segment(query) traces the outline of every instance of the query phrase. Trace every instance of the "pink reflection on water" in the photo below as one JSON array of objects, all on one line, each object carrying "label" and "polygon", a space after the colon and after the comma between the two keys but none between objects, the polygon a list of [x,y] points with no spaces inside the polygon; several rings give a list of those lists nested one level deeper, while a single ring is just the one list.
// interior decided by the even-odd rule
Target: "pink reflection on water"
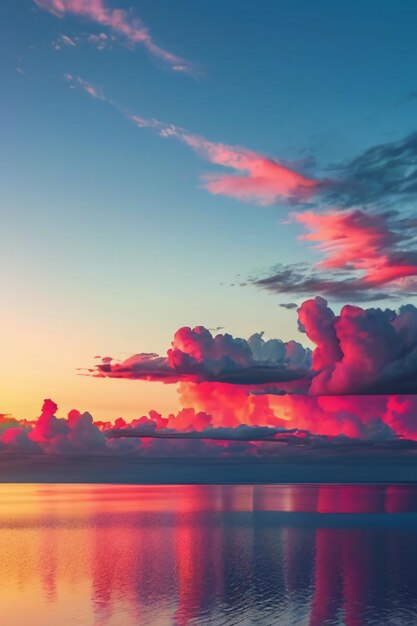
[{"label": "pink reflection on water", "polygon": [[339,624],[342,615],[345,626],[361,626],[371,603],[375,610],[389,607],[396,592],[403,594],[404,606],[417,607],[415,563],[417,559],[417,535],[392,528],[348,527],[352,520],[389,513],[417,512],[417,490],[409,486],[173,486],[147,486],[1,485],[0,490],[0,604],[2,623],[22,626],[118,626],[123,615],[123,626],[152,625],[158,626],[200,624],[214,623],[233,624],[232,617],[261,622],[266,612],[289,620],[297,602],[304,608],[309,625]]}]

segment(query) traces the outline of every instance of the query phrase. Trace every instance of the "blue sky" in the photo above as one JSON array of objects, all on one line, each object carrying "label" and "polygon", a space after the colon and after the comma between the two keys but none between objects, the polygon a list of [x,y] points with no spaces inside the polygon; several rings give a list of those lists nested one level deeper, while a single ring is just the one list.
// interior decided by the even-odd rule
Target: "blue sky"
[{"label": "blue sky", "polygon": [[[237,278],[281,262],[316,259],[317,254],[295,239],[302,229],[298,224],[283,224],[289,209],[279,205],[261,206],[211,194],[201,188],[198,176],[216,169],[179,142],[163,139],[148,129],[138,129],[109,104],[69,88],[63,74],[71,73],[101,88],[106,96],[132,113],[169,122],[214,141],[244,147],[280,160],[293,161],[314,157],[320,173],[332,162],[350,159],[372,145],[397,139],[414,130],[417,104],[415,70],[417,5],[413,1],[393,2],[236,1],[220,2],[109,0],[110,7],[130,9],[146,24],[157,44],[197,65],[198,77],[175,72],[138,45],[133,50],[118,40],[112,50],[97,50],[85,41],[56,50],[53,45],[63,34],[73,38],[108,30],[76,15],[56,17],[30,0],[18,0],[1,6],[1,136],[2,283],[6,296],[1,307],[6,336],[6,351],[0,373],[7,386],[5,410],[22,416],[47,395],[62,396],[62,406],[69,408],[79,396],[91,411],[113,414],[120,402],[121,385],[85,379],[76,376],[75,368],[92,365],[94,354],[120,354],[167,349],[173,332],[181,325],[223,326],[235,335],[246,336],[258,330],[287,339],[296,335],[295,313],[278,308],[279,302],[289,300],[248,287],[230,286]],[[131,414],[142,411],[156,387],[146,392],[138,385],[124,402]],[[163,388],[163,409],[175,400],[175,390]]]}]

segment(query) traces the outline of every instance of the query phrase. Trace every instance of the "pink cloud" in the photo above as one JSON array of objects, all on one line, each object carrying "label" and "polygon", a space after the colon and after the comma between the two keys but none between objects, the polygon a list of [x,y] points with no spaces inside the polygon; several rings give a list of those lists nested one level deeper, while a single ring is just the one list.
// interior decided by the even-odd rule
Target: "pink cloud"
[{"label": "pink cloud", "polygon": [[192,381],[196,382],[209,381],[226,382],[238,385],[256,385],[274,382],[291,385],[292,381],[301,381],[310,367],[310,351],[294,341],[284,342],[278,339],[264,340],[262,333],[256,333],[247,340],[233,337],[227,333],[214,335],[202,325],[194,328],[182,327],[176,332],[170,348],[165,357],[155,354],[139,353],[119,362],[107,357],[89,372],[98,377],[136,379],[174,383],[182,381]]},{"label": "pink cloud", "polygon": [[192,399],[195,405],[164,417],[153,411],[130,422],[120,418],[112,422],[96,422],[90,413],[71,410],[66,418],[56,416],[58,408],[51,400],[46,400],[39,417],[32,421],[23,420],[19,422],[0,418],[0,456],[20,454],[50,455],[71,458],[75,456],[162,457],[190,457],[261,456],[281,455],[289,445],[305,448],[310,445],[318,451],[352,444],[356,445],[358,440],[368,441],[370,445],[391,442],[401,439],[417,440],[417,428],[413,418],[416,408],[416,398],[411,396],[400,398],[395,396],[363,397],[324,397],[316,398],[305,396],[249,396],[229,385],[210,384],[194,385],[187,383],[187,399]]},{"label": "pink cloud", "polygon": [[252,201],[262,205],[270,205],[281,199],[305,199],[309,197],[316,191],[317,181],[308,178],[269,158],[241,147],[229,146],[222,143],[215,143],[195,135],[186,134],[181,137],[183,141],[209,162],[229,168],[242,173],[241,175],[215,174],[209,174],[204,177],[204,186],[211,194],[228,196],[241,201]]},{"label": "pink cloud", "polygon": [[301,236],[301,239],[317,243],[315,247],[325,256],[316,266],[328,270],[340,270],[351,274],[353,280],[363,289],[377,288],[387,283],[397,282],[398,291],[407,289],[408,283],[402,279],[417,276],[417,254],[403,249],[408,242],[415,225],[406,219],[400,220],[388,213],[366,213],[360,210],[354,211],[332,211],[319,214],[310,211],[294,215],[296,221],[303,224],[310,232]]},{"label": "pink cloud", "polygon": [[211,163],[234,170],[240,173],[238,175],[213,173],[203,176],[203,187],[214,195],[223,195],[247,202],[254,202],[261,205],[270,205],[279,201],[295,199],[302,200],[311,197],[317,190],[320,183],[286,167],[267,157],[239,146],[231,146],[223,143],[213,142],[199,135],[193,134],[177,126],[165,123],[155,119],[149,119],[134,115],[128,117],[140,128],[151,128],[164,138],[175,138],[188,146],[200,156]]},{"label": "pink cloud", "polygon": [[[212,164],[235,170],[239,175],[211,173],[203,176],[203,187],[212,194],[228,196],[241,201],[251,201],[261,205],[270,205],[279,201],[306,200],[317,192],[322,182],[307,177],[263,155],[239,146],[232,146],[219,142],[213,142],[200,135],[194,134],[176,125],[164,122],[154,118],[148,118],[135,114],[125,113],[126,117],[139,128],[148,128],[155,131],[161,138],[173,138],[188,146],[197,154]],[[70,83],[79,85],[93,97],[103,99],[120,110],[112,101],[106,98],[94,87],[80,78],[67,74],[66,78]]]},{"label": "pink cloud", "polygon": [[323,298],[317,297],[303,303],[298,310],[299,321],[306,334],[316,345],[312,358],[312,373],[309,393],[313,395],[389,393],[397,394],[417,392],[417,309],[412,305],[402,306],[398,312],[387,309],[372,308],[366,309],[350,305],[345,305],[338,316],[333,313]]},{"label": "pink cloud", "polygon": [[350,212],[333,211],[319,214],[310,211],[295,215],[295,219],[306,226],[311,232],[301,236],[301,239],[318,242],[316,247],[324,254],[325,258],[319,265],[328,269],[354,267],[367,269],[370,262],[380,258],[381,251],[395,244],[396,240],[395,233],[390,229],[389,224],[383,215],[370,214],[358,210]]},{"label": "pink cloud", "polygon": [[[265,340],[262,333],[256,333],[246,340],[226,333],[214,335],[203,326],[179,328],[165,356],[139,353],[119,363],[106,356],[96,367],[88,370],[89,375],[105,378],[122,378],[177,383],[191,383],[212,393],[226,390],[226,397],[274,395],[288,395],[303,394],[312,396],[327,395],[411,394],[417,392],[417,308],[411,304],[401,307],[398,311],[345,305],[337,316],[323,298],[317,297],[305,301],[298,309],[299,328],[316,346],[313,353],[296,341]],[[237,408],[233,404],[230,419],[235,419]],[[208,405],[201,409],[212,414],[212,407]],[[221,403],[226,407],[227,401],[224,397]],[[194,406],[193,398],[189,398],[190,404]]]},{"label": "pink cloud", "polygon": [[92,21],[102,26],[110,28],[114,32],[123,37],[133,45],[139,44],[146,48],[153,56],[168,64],[173,71],[194,73],[195,69],[192,64],[157,45],[154,41],[148,30],[137,17],[131,17],[127,11],[120,9],[110,9],[103,0],[34,0],[37,5],[59,17],[63,17],[66,13],[71,13]]}]

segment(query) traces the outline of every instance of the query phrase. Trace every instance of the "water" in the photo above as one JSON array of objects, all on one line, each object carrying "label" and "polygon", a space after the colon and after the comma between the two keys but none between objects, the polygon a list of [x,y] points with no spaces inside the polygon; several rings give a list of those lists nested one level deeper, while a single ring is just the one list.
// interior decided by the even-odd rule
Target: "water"
[{"label": "water", "polygon": [[0,619],[3,626],[250,626],[326,626],[409,626],[417,624],[417,486],[180,486],[0,485]]}]

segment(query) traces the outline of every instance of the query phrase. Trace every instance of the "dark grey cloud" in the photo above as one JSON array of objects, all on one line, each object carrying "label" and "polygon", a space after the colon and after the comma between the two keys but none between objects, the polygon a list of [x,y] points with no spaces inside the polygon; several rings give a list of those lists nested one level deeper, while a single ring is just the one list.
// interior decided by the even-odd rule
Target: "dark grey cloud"
[{"label": "dark grey cloud", "polygon": [[279,306],[288,310],[293,310],[298,308],[298,306],[296,303],[292,302],[287,302],[289,303],[280,303]]},{"label": "dark grey cloud", "polygon": [[391,205],[393,202],[415,200],[417,191],[417,131],[400,140],[384,143],[372,147],[348,162],[334,165],[329,168],[333,182],[325,187],[324,194],[324,199],[331,203],[336,202],[348,207],[376,204]]},{"label": "dark grey cloud", "polygon": [[298,429],[291,429],[277,428],[266,426],[251,426],[243,424],[233,428],[221,427],[210,427],[206,428],[201,431],[192,430],[186,431],[180,431],[169,428],[158,429],[154,422],[149,422],[149,424],[142,424],[133,428],[111,429],[105,432],[107,438],[140,438],[183,439],[220,440],[221,441],[278,441],[277,437],[297,435]]},{"label": "dark grey cloud", "polygon": [[[263,276],[252,277],[249,282],[255,286],[277,294],[302,296],[303,297],[316,294],[331,298],[333,300],[343,302],[347,300],[353,300],[357,302],[368,302],[392,299],[395,295],[392,290],[370,289],[369,283],[365,282],[351,272],[347,271],[323,271],[313,268],[311,264],[306,263],[288,264],[289,265],[279,264],[273,267],[270,272]],[[417,285],[416,290],[406,295],[417,295]],[[405,296],[403,292],[396,297]]]}]

